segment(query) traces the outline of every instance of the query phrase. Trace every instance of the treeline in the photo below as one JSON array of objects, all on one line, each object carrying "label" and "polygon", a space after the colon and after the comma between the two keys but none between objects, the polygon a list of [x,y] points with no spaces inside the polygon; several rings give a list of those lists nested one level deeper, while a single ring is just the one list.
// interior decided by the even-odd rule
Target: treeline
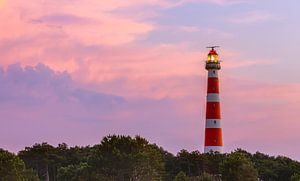
[{"label": "treeline", "polygon": [[183,150],[175,155],[168,152],[154,144],[150,144],[146,139],[138,136],[135,137],[111,135],[103,138],[101,143],[93,146],[79,147],[69,147],[64,143],[55,147],[46,143],[36,144],[31,147],[27,147],[16,155],[0,148],[0,181],[34,181],[38,180],[63,181],[154,181],[158,180],[169,181],[216,181],[220,180],[227,181],[255,181],[259,180],[268,181],[300,181],[300,164],[299,162],[283,156],[273,157],[259,152],[252,154],[240,149],[228,154],[224,154],[212,153],[204,154],[197,151],[190,152]]}]

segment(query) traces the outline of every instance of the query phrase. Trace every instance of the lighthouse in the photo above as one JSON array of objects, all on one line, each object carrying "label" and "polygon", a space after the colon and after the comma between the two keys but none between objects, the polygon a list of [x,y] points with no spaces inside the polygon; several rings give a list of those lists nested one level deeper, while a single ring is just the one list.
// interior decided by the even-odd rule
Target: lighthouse
[{"label": "lighthouse", "polygon": [[221,68],[220,63],[217,53],[215,49],[219,46],[206,47],[210,49],[206,61],[205,68],[208,72],[207,91],[206,108],[206,112],[205,135],[205,140],[204,151],[205,153],[212,152],[217,152],[222,153],[223,143],[222,137],[221,116],[220,104],[219,91],[219,82],[218,73]]}]

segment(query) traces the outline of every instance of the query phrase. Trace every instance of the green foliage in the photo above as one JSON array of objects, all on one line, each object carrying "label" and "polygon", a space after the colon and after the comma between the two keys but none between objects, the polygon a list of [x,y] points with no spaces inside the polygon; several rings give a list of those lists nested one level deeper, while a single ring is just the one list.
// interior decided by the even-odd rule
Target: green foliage
[{"label": "green foliage", "polygon": [[93,150],[88,162],[95,170],[93,170],[94,174],[101,174],[113,179],[120,180],[128,179],[131,180],[161,180],[164,173],[164,165],[163,158],[159,149],[157,146],[149,144],[147,140],[138,136],[134,138],[127,136],[118,136],[114,135],[112,136],[105,137],[99,145],[95,145],[92,150]]},{"label": "green foliage", "polygon": [[65,143],[59,144],[56,148],[46,143],[36,144],[31,147],[27,147],[23,150],[19,152],[18,156],[23,159],[25,163],[27,168],[35,169],[40,179],[43,180],[57,180],[59,168],[66,168],[70,167],[74,165],[80,165],[80,163],[86,161],[89,155],[90,151],[90,147],[77,147],[69,148]]},{"label": "green foliage", "polygon": [[23,171],[23,177],[24,177],[23,181],[39,181],[39,179],[38,175],[36,171],[32,169],[27,169]]},{"label": "green foliage", "polygon": [[198,181],[214,181],[215,179],[215,177],[205,172],[199,177],[200,178],[196,180]]},{"label": "green foliage", "polygon": [[38,180],[36,173],[32,170],[27,170],[26,171],[24,162],[18,157],[17,156],[2,149],[0,149],[0,180],[3,181],[21,181],[25,180],[32,181]]},{"label": "green foliage", "polygon": [[62,181],[79,180],[77,181],[85,180],[90,177],[88,169],[88,164],[86,163],[81,163],[77,165],[67,165],[69,166],[59,168],[58,173],[58,180]]},{"label": "green foliage", "polygon": [[290,181],[300,181],[300,174],[299,173],[295,173],[291,176]]},{"label": "green foliage", "polygon": [[55,154],[55,148],[52,146],[46,143],[41,143],[43,144],[36,144],[32,147],[26,147],[25,150],[19,152],[19,157],[23,159],[27,167],[36,170],[40,179],[43,180],[50,180],[48,179],[54,180],[57,172],[57,169],[56,164],[59,160],[59,155]]},{"label": "green foliage", "polygon": [[217,152],[213,153],[208,153],[204,154],[205,156],[205,161],[203,173],[204,172],[214,175],[219,175],[221,171],[220,170],[220,166],[227,155],[225,154],[221,154]]},{"label": "green foliage", "polygon": [[214,176],[205,172],[202,174],[202,175],[194,177],[192,177],[188,180],[193,181],[216,181],[217,179],[215,178],[218,178]]},{"label": "green foliage", "polygon": [[250,159],[248,159],[245,155],[245,154],[239,152],[235,152],[233,153],[228,155],[224,161],[221,165],[221,168],[222,180],[227,181],[238,181],[242,180],[247,181],[257,181],[258,177],[257,170],[255,169],[253,164]]},{"label": "green foliage", "polygon": [[177,163],[181,171],[184,171],[189,176],[193,176],[200,175],[204,169],[204,165],[205,157],[197,151],[193,152],[190,153],[185,150],[181,150],[177,155]]},{"label": "green foliage", "polygon": [[257,152],[252,156],[252,160],[255,164],[256,169],[257,168],[259,176],[260,179],[265,180],[271,180],[286,181],[288,177],[289,179],[295,173],[300,173],[300,163],[296,161],[294,161],[286,157],[280,156],[276,157],[271,157],[262,153],[258,152]]},{"label": "green foliage", "polygon": [[7,151],[5,151],[1,149],[0,152],[0,178],[4,180],[21,180],[22,178],[22,173],[25,167],[24,163],[19,158],[12,154]]},{"label": "green foliage", "polygon": [[176,176],[173,181],[189,181],[189,177],[182,171],[180,171]]},{"label": "green foliage", "polygon": [[165,167],[165,172],[163,180],[170,181],[177,175],[179,169],[178,166],[177,161],[177,157],[176,157],[172,154],[166,151],[165,151],[161,148],[160,147],[161,154],[163,158],[163,160]]},{"label": "green foliage", "polygon": [[91,181],[95,180],[108,181],[154,181],[158,180],[171,181],[175,180],[198,181],[239,181],[256,180],[273,181],[300,180],[300,163],[283,156],[274,157],[259,152],[252,154],[244,150],[240,149],[228,154],[210,153],[201,153],[198,151],[189,152],[183,149],[175,156],[154,144],[150,144],[147,140],[138,136],[134,137],[111,135],[103,138],[100,143],[91,147],[68,147],[64,142],[55,147],[46,143],[36,144],[19,152],[18,156],[0,149],[0,181],[34,181],[38,180],[63,181]]}]

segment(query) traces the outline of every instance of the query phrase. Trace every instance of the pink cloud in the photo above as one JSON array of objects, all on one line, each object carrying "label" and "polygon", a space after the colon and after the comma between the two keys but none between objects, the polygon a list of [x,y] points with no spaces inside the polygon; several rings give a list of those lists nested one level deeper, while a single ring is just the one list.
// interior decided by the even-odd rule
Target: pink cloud
[{"label": "pink cloud", "polygon": [[[147,33],[153,29],[152,23],[138,22],[132,19],[127,19],[109,12],[110,11],[119,7],[133,5],[130,1],[116,1],[116,4],[92,1],[88,2],[76,1],[70,6],[68,2],[60,2],[60,3],[44,1],[39,3],[8,2],[6,6],[0,15],[0,20],[2,20],[0,38],[3,39],[9,39],[23,37],[30,37],[38,35],[44,35],[57,34],[65,36],[66,40],[73,39],[88,44],[118,45],[132,42],[138,36]],[[66,17],[59,16],[62,15],[67,15],[72,18],[68,23],[59,20]],[[49,19],[41,18],[45,16],[52,17],[52,20]],[[81,22],[76,22],[75,18],[81,18]],[[3,21],[9,17],[10,21]],[[120,31],[120,27],[122,27],[122,31]]]},{"label": "pink cloud", "polygon": [[[207,72],[203,69],[204,65],[204,58],[207,52],[201,52],[190,49],[191,45],[185,43],[181,44],[163,44],[155,46],[132,45],[112,47],[94,46],[85,46],[66,41],[60,43],[52,41],[50,36],[49,38],[40,39],[32,42],[32,46],[27,48],[26,43],[12,43],[15,47],[7,49],[1,53],[3,60],[6,60],[6,64],[13,63],[17,60],[22,60],[22,65],[35,64],[41,61],[45,64],[56,70],[64,71],[66,70],[71,73],[73,79],[86,85],[94,90],[109,92],[119,95],[134,97],[150,97],[154,98],[171,97],[181,97],[190,94],[184,87],[177,86],[173,80],[183,77],[198,76],[204,76]],[[249,60],[242,58],[243,56],[239,52],[223,49],[220,53],[222,59],[227,60],[222,63],[226,69],[231,69],[265,63],[270,63],[265,60],[264,61]],[[120,87],[112,86],[111,83],[118,83]],[[56,35],[52,38],[59,38]]]},{"label": "pink cloud", "polygon": [[[0,39],[15,39],[25,37],[36,39],[43,37],[55,35],[65,39],[60,41],[75,41],[90,45],[96,44],[112,46],[132,43],[140,37],[156,29],[156,25],[152,22],[139,19],[142,16],[126,16],[126,14],[121,14],[113,11],[115,10],[133,7],[148,6],[158,6],[164,8],[168,8],[191,2],[188,0],[177,0],[179,1],[159,0],[152,1],[146,0],[137,1],[127,0],[123,1],[117,0],[106,2],[92,0],[84,1],[72,1],[71,4],[68,0],[60,1],[48,1],[30,3],[30,1],[23,2],[21,1],[5,1],[1,7],[4,7],[0,14],[0,20],[4,23],[1,23]],[[151,14],[156,15],[155,11],[150,13]],[[11,21],[6,21],[7,18]]]},{"label": "pink cloud", "polygon": [[[6,65],[19,62],[23,65],[34,65],[40,61],[56,70],[62,71],[66,70],[71,73],[74,79],[83,83],[89,84],[93,84],[109,82],[120,79],[128,79],[127,84],[123,91],[127,96],[135,92],[137,96],[156,97],[162,97],[167,95],[168,90],[159,89],[160,91],[153,92],[154,83],[162,77],[166,79],[173,76],[183,76],[192,74],[197,75],[203,75],[204,71],[201,68],[203,63],[200,59],[207,53],[193,50],[188,43],[145,45],[136,44],[134,41],[140,37],[148,33],[157,27],[150,22],[138,20],[134,18],[121,15],[112,11],[120,8],[124,8],[147,5],[154,5],[166,8],[175,4],[186,3],[189,1],[176,1],[176,3],[169,1],[160,0],[152,1],[145,0],[141,1],[123,1],[117,0],[112,3],[89,0],[88,2],[76,1],[71,4],[66,0],[61,2],[53,1],[44,1],[39,3],[17,2],[7,2],[5,10],[0,16],[4,22],[0,31],[1,44],[1,52],[2,65]],[[254,62],[243,62],[236,63],[225,62],[229,66],[246,66]],[[221,33],[216,30],[206,30],[201,29],[199,33],[208,35]],[[6,17],[10,17],[10,21],[5,21]],[[191,27],[187,27],[183,30],[191,30]],[[230,59],[236,55],[230,55]],[[3,31],[9,29],[13,31]],[[168,96],[174,96],[179,94],[176,94]]]}]

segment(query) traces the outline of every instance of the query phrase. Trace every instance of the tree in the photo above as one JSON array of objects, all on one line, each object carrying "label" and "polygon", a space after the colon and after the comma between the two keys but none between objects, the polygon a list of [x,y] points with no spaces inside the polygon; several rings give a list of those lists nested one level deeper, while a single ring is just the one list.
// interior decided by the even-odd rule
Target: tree
[{"label": "tree", "polygon": [[100,175],[101,177],[105,176],[114,180],[130,180],[134,181],[141,180],[161,180],[163,176],[164,172],[164,165],[161,153],[159,148],[155,145],[149,144],[147,140],[138,136],[134,138],[127,136],[118,136],[114,135],[112,136],[104,137],[100,144],[93,147],[91,156],[89,158],[88,163],[91,167],[92,173],[97,176]]},{"label": "tree", "polygon": [[190,153],[189,152],[185,150],[181,150],[177,155],[177,163],[179,167],[179,171],[182,171],[186,173],[189,177],[193,176],[197,176],[201,175],[204,171],[205,164],[207,163],[207,160],[205,155],[200,153],[199,151],[194,151]]},{"label": "tree", "polygon": [[90,180],[113,181],[117,180],[128,181],[151,181],[162,180],[167,181],[180,180],[199,181],[228,180],[232,181],[243,180],[257,180],[257,178],[267,181],[272,180],[284,181],[287,180],[299,180],[300,170],[300,162],[291,159],[283,156],[276,157],[257,152],[253,155],[242,149],[238,149],[230,154],[210,153],[201,153],[198,151],[189,152],[183,149],[175,156],[162,148],[150,143],[145,139],[139,136],[133,138],[129,136],[112,135],[103,138],[99,144],[93,146],[81,147],[77,146],[73,147],[69,147],[64,142],[55,147],[46,143],[36,144],[19,152],[18,156],[0,149],[0,181],[10,180],[35,181],[39,175],[40,180],[49,180],[53,181],[60,180],[66,180],[81,181]]},{"label": "tree", "polygon": [[[293,173],[297,172],[293,164],[293,161],[289,158],[283,156],[279,156],[275,158],[276,162],[276,165],[274,169],[274,170],[277,175],[277,179],[275,180],[284,181],[287,179],[285,178],[290,178],[293,174]],[[298,173],[299,171],[299,166],[298,168]]]},{"label": "tree", "polygon": [[196,181],[214,181],[215,179],[215,177],[214,176],[209,174],[205,172],[199,177],[200,178]]},{"label": "tree", "polygon": [[182,171],[180,171],[176,176],[173,181],[189,181],[189,177]]},{"label": "tree", "polygon": [[272,156],[269,156],[265,154],[258,152],[256,152],[252,157],[252,161],[253,161],[257,170],[258,170],[259,178],[263,180],[275,180],[284,181],[291,177],[292,175],[296,173],[300,173],[300,163],[289,158],[282,156],[277,156],[276,158]]},{"label": "tree", "polygon": [[77,165],[70,165],[66,167],[60,167],[58,171],[58,180],[63,181],[70,181],[70,180],[74,181],[76,180],[81,181],[88,180],[89,176],[90,177],[89,173],[88,168],[89,167],[87,163],[81,163]]},{"label": "tree", "polygon": [[300,174],[299,173],[295,173],[291,176],[290,181],[300,181]]},{"label": "tree", "polygon": [[19,181],[27,180],[30,181],[36,181],[39,179],[38,178],[35,172],[32,171],[34,170],[27,170],[26,171],[24,162],[18,157],[15,155],[9,152],[2,149],[0,149],[0,177],[1,181],[12,181],[10,180]]},{"label": "tree", "polygon": [[35,144],[35,145],[31,147],[27,147],[23,150],[19,152],[18,156],[23,159],[25,163],[28,168],[32,168],[37,171],[38,175],[41,180],[45,180],[47,181],[52,180],[56,180],[56,176],[57,168],[56,164],[58,163],[58,156],[55,152],[55,148],[52,146],[46,143],[41,143],[43,144]]},{"label": "tree", "polygon": [[220,170],[220,166],[223,161],[227,156],[226,154],[221,154],[218,152],[211,152],[209,153],[205,153],[204,156],[205,159],[203,167],[204,167],[204,172],[214,175],[219,175],[221,171]]},{"label": "tree", "polygon": [[190,177],[190,179],[188,180],[193,181],[216,181],[217,179],[212,175],[205,172],[202,174],[202,175],[194,177]]},{"label": "tree", "polygon": [[221,165],[221,168],[222,180],[227,181],[238,181],[242,180],[247,181],[257,181],[258,177],[257,171],[254,167],[254,166],[250,159],[247,158],[244,154],[237,152],[233,152],[226,157],[224,161]]},{"label": "tree", "polygon": [[177,162],[177,157],[176,157],[172,154],[164,150],[162,149],[164,148],[161,148],[159,149],[163,158],[164,165],[165,169],[165,173],[163,179],[165,181],[172,181],[177,174],[179,169]]},{"label": "tree", "polygon": [[252,156],[252,160],[255,165],[256,169],[258,170],[259,178],[263,180],[277,180],[278,176],[274,169],[276,166],[277,165],[276,162],[275,158],[259,152],[257,152]]}]

